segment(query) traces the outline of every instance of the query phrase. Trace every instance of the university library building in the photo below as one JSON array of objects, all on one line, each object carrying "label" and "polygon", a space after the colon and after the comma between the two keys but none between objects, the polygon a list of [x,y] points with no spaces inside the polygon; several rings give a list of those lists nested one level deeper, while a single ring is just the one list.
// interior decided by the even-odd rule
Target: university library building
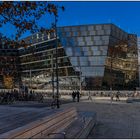
[{"label": "university library building", "polygon": [[57,46],[57,54],[58,74],[59,90],[77,90],[80,86],[84,90],[109,90],[110,88],[114,90],[133,90],[139,87],[139,51],[140,41],[136,34],[129,34],[113,24],[94,24],[92,25],[67,26],[57,27],[57,42],[56,39],[55,33],[40,32],[32,35],[24,39],[25,42],[30,45],[26,47],[14,47],[9,44],[6,44],[5,40],[1,38],[0,47],[0,89],[8,89],[17,88],[21,86],[25,86],[31,89],[38,89],[47,90],[52,89],[52,82],[55,86],[56,78],[56,44]]}]

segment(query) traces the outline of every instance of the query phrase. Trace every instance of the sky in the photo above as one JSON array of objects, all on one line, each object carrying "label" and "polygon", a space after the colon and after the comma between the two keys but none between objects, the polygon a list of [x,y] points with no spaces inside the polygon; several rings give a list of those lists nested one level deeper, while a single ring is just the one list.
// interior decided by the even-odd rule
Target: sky
[{"label": "sky", "polygon": [[62,4],[66,8],[65,12],[61,13],[60,17],[59,18],[59,26],[68,25],[90,24],[110,23],[114,23],[115,24],[126,31],[138,34],[140,37],[140,2],[96,2],[92,1],[94,2],[61,2],[58,4]]},{"label": "sky", "polygon": [[[88,24],[92,24],[109,23],[113,23],[115,24],[127,32],[137,34],[139,37],[140,35],[140,2],[112,2],[102,2],[88,1],[90,2],[83,1],[79,2],[74,1],[68,2],[60,1],[58,2],[53,2],[53,3],[58,5],[61,6],[61,5],[65,7],[65,11],[63,12],[59,10],[58,25],[59,26],[81,25]],[[49,15],[42,17],[39,23],[40,24],[47,28],[48,26],[49,28],[51,24],[54,20],[54,17]],[[12,32],[13,34],[15,30],[14,29],[12,26],[6,26],[2,28],[1,27],[0,31],[5,33],[7,35]],[[25,37],[29,35],[29,33],[27,33],[22,36],[23,37]]]}]

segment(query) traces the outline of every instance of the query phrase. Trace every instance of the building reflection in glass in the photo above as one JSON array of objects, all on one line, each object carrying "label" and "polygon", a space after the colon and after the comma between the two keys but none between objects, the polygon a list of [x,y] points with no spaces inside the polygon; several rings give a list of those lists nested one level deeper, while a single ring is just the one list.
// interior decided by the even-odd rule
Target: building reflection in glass
[{"label": "building reflection in glass", "polygon": [[[133,89],[138,86],[139,81],[138,78],[138,66],[137,43],[137,36],[132,34],[127,33],[113,24],[94,24],[92,25],[68,26],[58,28],[58,40],[59,44],[58,51],[58,63],[59,83],[60,89],[69,89],[76,90],[80,88],[80,81],[83,90],[111,89]],[[49,34],[45,32],[35,34],[24,39],[27,44],[33,44],[26,48],[22,48],[18,49],[20,61],[20,70],[17,70],[20,72],[21,76],[22,83],[30,88],[35,89],[52,89],[52,73],[55,68],[55,38],[53,33]]]}]

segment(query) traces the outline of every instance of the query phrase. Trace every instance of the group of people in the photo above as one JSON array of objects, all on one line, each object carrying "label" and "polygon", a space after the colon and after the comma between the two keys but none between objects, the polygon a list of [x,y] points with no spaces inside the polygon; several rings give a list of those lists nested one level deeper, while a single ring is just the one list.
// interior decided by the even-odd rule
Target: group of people
[{"label": "group of people", "polygon": [[76,98],[77,98],[77,102],[79,102],[80,98],[80,92],[78,91],[73,91],[72,94],[72,98],[74,103]]},{"label": "group of people", "polygon": [[116,99],[116,101],[120,101],[120,92],[118,90],[117,92],[114,96],[113,92],[110,97],[111,97],[111,103],[113,100],[115,95]]}]

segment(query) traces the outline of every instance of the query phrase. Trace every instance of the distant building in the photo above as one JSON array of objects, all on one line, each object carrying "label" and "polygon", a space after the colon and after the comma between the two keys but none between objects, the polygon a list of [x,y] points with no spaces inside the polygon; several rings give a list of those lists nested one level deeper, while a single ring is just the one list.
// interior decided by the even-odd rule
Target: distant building
[{"label": "distant building", "polygon": [[[139,82],[138,69],[138,62],[137,39],[137,35],[129,34],[113,24],[94,24],[92,25],[68,26],[62,27],[58,27],[58,63],[59,83],[60,89],[79,89],[80,81],[83,89],[87,90],[106,89],[133,89],[138,86]],[[49,33],[44,32],[42,33],[38,33],[31,36],[25,38],[25,42],[31,44],[28,48],[22,48],[18,49],[20,64],[19,71],[21,76],[21,80],[23,84],[29,86],[27,87],[42,89],[52,89],[52,80],[55,75],[55,48],[56,46],[55,33]],[[54,79],[54,86],[55,84],[55,77]]]}]

